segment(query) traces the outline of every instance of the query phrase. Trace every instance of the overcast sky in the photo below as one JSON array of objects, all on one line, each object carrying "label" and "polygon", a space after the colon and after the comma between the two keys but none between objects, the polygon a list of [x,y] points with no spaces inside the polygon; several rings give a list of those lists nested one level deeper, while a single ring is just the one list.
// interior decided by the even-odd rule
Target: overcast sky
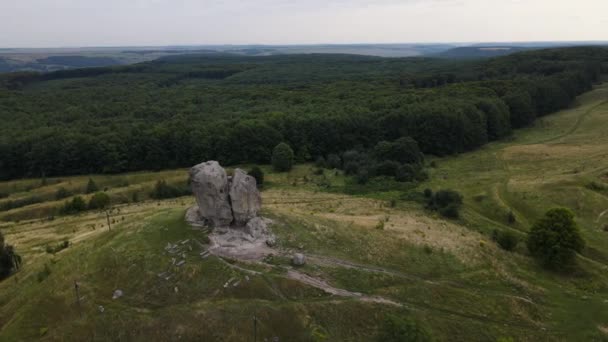
[{"label": "overcast sky", "polygon": [[0,0],[0,47],[52,47],[85,46],[230,44],[305,44],[328,43],[373,43],[521,41],[608,40],[608,0],[28,0]]}]

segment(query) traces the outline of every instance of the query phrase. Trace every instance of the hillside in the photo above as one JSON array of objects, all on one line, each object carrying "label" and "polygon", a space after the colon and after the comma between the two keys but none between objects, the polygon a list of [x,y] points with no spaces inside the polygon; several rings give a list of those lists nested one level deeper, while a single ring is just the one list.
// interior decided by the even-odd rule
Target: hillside
[{"label": "hillside", "polygon": [[[264,215],[273,219],[278,240],[277,255],[258,265],[199,255],[206,232],[192,229],[183,220],[184,211],[194,202],[191,196],[165,200],[147,199],[157,180],[164,179],[173,184],[185,184],[187,170],[56,178],[21,180],[0,183],[0,190],[9,196],[1,201],[32,196],[46,198],[43,202],[5,212],[0,229],[23,256],[24,268],[0,285],[0,340],[209,340],[240,341],[253,339],[255,315],[258,341],[277,337],[282,341],[374,341],[386,327],[385,319],[391,314],[402,317],[439,340],[494,341],[501,338],[519,341],[606,340],[608,327],[608,236],[604,228],[608,223],[608,153],[608,87],[604,84],[577,98],[571,108],[540,118],[530,127],[515,131],[512,137],[457,156],[434,157],[427,161],[431,179],[420,183],[395,183],[383,178],[362,187],[340,171],[327,169],[320,173],[310,164],[299,165],[289,173],[275,173],[265,166],[267,182],[263,193]],[[510,253],[499,248],[491,238],[492,230],[513,231],[523,239],[532,222],[554,205],[573,208],[588,246],[577,258],[578,269],[565,275],[544,270],[528,256],[523,241]],[[63,204],[49,196],[62,187],[79,194],[91,176],[110,195],[114,204],[109,231],[104,213],[91,211],[76,215],[49,217],[44,208]],[[423,208],[423,189],[456,189],[465,196],[461,219],[446,220]],[[186,265],[173,267],[166,245],[183,242]],[[295,250],[309,255],[307,266],[294,270],[286,257]],[[47,245],[54,246],[67,239],[71,246],[54,254],[45,251]],[[79,282],[80,306],[75,302],[74,281]],[[117,288],[123,291],[123,297],[111,299]],[[509,211],[514,213],[515,221],[507,220]],[[305,275],[293,278],[293,270]]]},{"label": "hillside", "polygon": [[531,49],[532,48],[527,48],[515,46],[473,46],[469,47],[459,47],[447,50],[438,54],[439,57],[446,58],[466,59],[469,58],[473,59],[476,58],[489,58],[503,56]]}]

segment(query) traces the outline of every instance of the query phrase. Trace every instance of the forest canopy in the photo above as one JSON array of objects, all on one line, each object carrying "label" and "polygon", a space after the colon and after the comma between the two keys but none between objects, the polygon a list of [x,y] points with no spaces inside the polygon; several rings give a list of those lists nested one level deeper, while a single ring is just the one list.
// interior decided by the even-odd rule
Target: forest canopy
[{"label": "forest canopy", "polygon": [[0,73],[0,179],[161,169],[190,166],[204,160],[215,159],[226,165],[244,163],[270,163],[274,147],[283,141],[293,148],[297,161],[307,161],[356,148],[372,149],[380,142],[390,143],[405,137],[413,140],[424,154],[445,155],[464,152],[509,135],[512,130],[532,124],[536,118],[569,106],[576,96],[590,89],[608,69],[608,48],[578,47],[524,52],[488,60],[464,61],[424,58],[385,58],[345,55],[299,55],[256,57],[225,55],[198,55],[174,56],[136,65],[66,70],[50,73]]}]

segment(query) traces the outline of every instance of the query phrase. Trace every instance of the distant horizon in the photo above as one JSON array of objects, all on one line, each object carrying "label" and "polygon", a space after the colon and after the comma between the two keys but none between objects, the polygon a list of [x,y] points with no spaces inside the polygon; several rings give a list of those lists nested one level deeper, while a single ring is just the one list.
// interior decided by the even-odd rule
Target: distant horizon
[{"label": "distant horizon", "polygon": [[449,45],[472,46],[482,44],[491,44],[502,45],[509,44],[515,46],[519,44],[525,45],[530,44],[585,44],[587,43],[597,45],[608,44],[608,39],[606,40],[559,40],[501,41],[439,41],[433,42],[429,41],[413,42],[384,42],[380,43],[370,42],[334,43],[330,42],[324,43],[292,43],[276,44],[254,43],[205,43],[177,44],[141,45],[137,44],[127,45],[90,45],[42,46],[0,46],[0,50],[16,50],[39,49],[91,49],[104,48],[108,49],[115,48],[181,48],[204,47],[234,47],[251,46],[274,47],[298,47],[302,46],[306,47],[319,46],[380,46],[403,45]]}]

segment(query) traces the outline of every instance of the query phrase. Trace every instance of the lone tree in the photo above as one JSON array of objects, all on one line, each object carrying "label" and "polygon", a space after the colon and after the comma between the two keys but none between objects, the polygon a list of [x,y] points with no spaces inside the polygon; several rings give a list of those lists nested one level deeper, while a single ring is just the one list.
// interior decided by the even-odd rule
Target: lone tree
[{"label": "lone tree", "polygon": [[91,177],[89,178],[85,192],[85,193],[90,194],[99,191],[98,187]]},{"label": "lone tree", "polygon": [[21,257],[17,254],[12,246],[5,243],[4,236],[0,231],[0,281],[8,276],[13,272],[19,269],[21,264]]},{"label": "lone tree", "polygon": [[583,249],[585,244],[580,234],[578,227],[574,220],[574,215],[570,210],[563,208],[556,208],[548,211],[543,218],[537,221],[531,229],[528,235],[527,246],[531,254],[540,261],[545,267],[556,270],[562,269],[570,265],[574,262],[575,255]]},{"label": "lone tree", "polygon": [[288,144],[284,143],[280,143],[273,149],[272,158],[272,163],[273,167],[276,171],[283,172],[290,171],[292,168],[294,160],[294,152]]},{"label": "lone tree", "polygon": [[107,209],[109,206],[111,201],[110,196],[103,192],[98,192],[93,195],[89,201],[88,207],[90,210],[103,209]]}]

